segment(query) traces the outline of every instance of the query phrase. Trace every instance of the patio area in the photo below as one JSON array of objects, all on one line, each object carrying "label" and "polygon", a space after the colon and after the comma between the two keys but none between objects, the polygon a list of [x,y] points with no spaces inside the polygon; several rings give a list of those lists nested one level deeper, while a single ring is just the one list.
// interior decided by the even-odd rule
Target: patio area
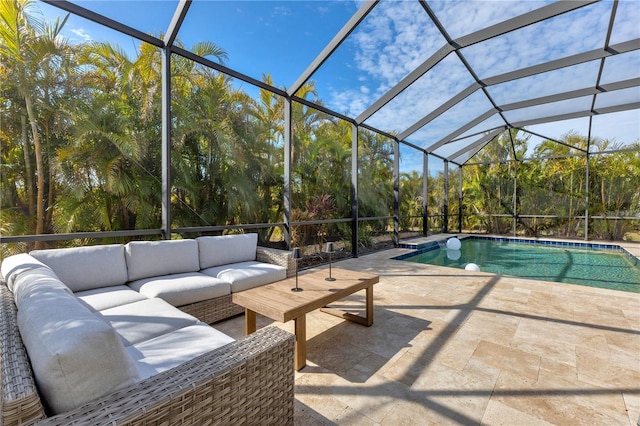
[{"label": "patio area", "polygon": [[[49,265],[42,272],[61,296],[85,315],[86,321],[60,305],[33,299],[70,323],[80,322],[84,327],[61,327],[55,316],[34,307],[33,332],[25,331],[26,311],[6,290],[6,320],[0,320],[0,378],[7,384],[0,396],[0,414],[19,420],[50,415],[49,389],[54,397],[71,395],[40,379],[51,372],[59,352],[28,348],[45,335],[73,359],[63,371],[87,374],[75,382],[101,391],[87,394],[79,386],[69,386],[80,396],[58,411],[72,415],[104,415],[114,425],[119,413],[145,422],[259,423],[262,418],[290,424],[295,373],[295,425],[640,425],[640,294],[531,280],[393,260],[408,251],[400,242],[440,239],[462,233],[580,238],[621,244],[640,259],[640,1],[193,1],[13,0],[0,2],[0,261],[33,252],[58,263],[58,250],[70,249],[69,265],[60,260],[61,276],[51,277]],[[153,327],[167,325],[168,341],[193,330],[215,332],[196,322],[173,326],[160,315],[168,307],[172,318],[187,312],[224,333],[241,339],[246,327],[238,284],[248,265],[227,274],[227,265],[265,259],[256,267],[289,279],[294,267],[291,256],[300,249],[299,270],[328,272],[331,258],[347,277],[345,269],[376,275],[366,297],[362,289],[330,306],[373,316],[371,328],[317,311],[297,317],[297,371],[287,376],[291,337],[278,328],[294,332],[294,322],[282,323],[257,315],[258,336],[216,349],[195,331],[190,349],[182,342],[157,353],[182,364],[149,363],[160,367],[139,380],[133,368],[92,368],[98,355],[85,337],[94,315],[78,304],[89,296],[109,303],[94,310],[100,312],[142,302],[163,304],[138,290],[150,282],[186,280],[168,296],[162,311],[149,308],[150,322],[120,321],[141,313],[115,311],[113,323],[145,336],[124,346],[95,339],[97,348],[122,357],[113,365],[126,365],[142,352],[136,345],[162,341]],[[200,237],[251,237],[251,250],[235,258],[233,245],[201,250]],[[274,299],[275,309],[256,296],[254,307],[282,312],[290,300],[289,284]],[[42,266],[24,255],[18,264],[30,285]],[[140,243],[162,248],[162,258],[129,250]],[[329,303],[307,286],[310,302]],[[183,404],[158,379],[185,394]],[[84,414],[71,409],[85,402],[96,404]],[[226,397],[235,385],[240,396],[230,403]],[[153,391],[145,394],[121,386],[143,386]],[[200,350],[216,366],[210,369],[199,358]],[[26,409],[13,409],[13,401],[27,400]],[[114,262],[95,252],[114,250]],[[75,256],[88,251],[92,261],[77,261]],[[73,339],[57,338],[49,330],[65,332]],[[115,372],[122,373],[122,383],[110,385]],[[247,365],[265,378],[252,380]],[[353,279],[353,289],[362,284],[362,273]],[[336,296],[337,286],[318,289]],[[252,310],[247,329],[256,329]],[[190,386],[209,372],[202,386]],[[157,392],[174,406],[154,399]],[[184,247],[165,252],[168,243]],[[299,342],[306,336],[306,358]],[[120,392],[127,395],[126,407],[120,403]],[[96,397],[114,395],[108,404]]]},{"label": "patio area", "polygon": [[[513,278],[392,260],[408,249],[392,249],[337,263],[342,268],[379,274],[380,282],[374,286],[374,325],[368,328],[316,311],[307,316],[307,366],[295,375],[295,425],[349,424],[360,425],[412,424],[599,425],[636,425],[640,415],[640,294]],[[239,316],[215,325],[222,331],[238,339],[244,333],[244,316]],[[360,309],[364,294],[358,293],[337,305]],[[258,315],[258,327],[277,326],[293,331],[293,323],[279,324]],[[638,255],[640,244],[630,244],[627,249]]]}]

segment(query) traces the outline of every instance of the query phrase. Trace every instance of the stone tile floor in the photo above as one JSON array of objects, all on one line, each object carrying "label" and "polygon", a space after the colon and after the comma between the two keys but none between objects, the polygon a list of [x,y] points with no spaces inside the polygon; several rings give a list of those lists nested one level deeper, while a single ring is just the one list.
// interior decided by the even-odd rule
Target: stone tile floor
[{"label": "stone tile floor", "polygon": [[[640,415],[640,294],[497,276],[489,274],[390,260],[407,249],[393,249],[339,262],[333,266],[378,274],[381,282],[374,287],[374,325],[369,328],[316,311],[307,315],[308,365],[295,375],[295,425],[423,425],[458,424],[514,425],[636,425]],[[217,324],[217,328],[237,338],[243,335],[244,317],[240,316]],[[360,309],[364,298],[363,291],[337,304],[343,308]],[[281,324],[259,316],[257,326],[278,326],[293,332],[293,323]]]}]

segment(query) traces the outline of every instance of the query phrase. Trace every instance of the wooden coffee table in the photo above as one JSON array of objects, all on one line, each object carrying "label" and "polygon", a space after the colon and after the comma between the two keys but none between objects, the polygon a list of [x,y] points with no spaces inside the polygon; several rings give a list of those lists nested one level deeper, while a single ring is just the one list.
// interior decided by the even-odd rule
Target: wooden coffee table
[{"label": "wooden coffee table", "polygon": [[[304,290],[298,292],[290,291],[295,285],[295,277],[290,278],[270,284],[232,294],[232,302],[245,308],[245,334],[256,332],[256,313],[284,323],[294,319],[295,337],[295,369],[299,370],[306,365],[306,314],[316,309],[320,309],[324,312],[370,327],[373,323],[373,285],[379,282],[379,276],[337,268],[333,268],[332,276],[336,281],[326,281],[329,272],[325,270],[298,275],[298,286]],[[365,316],[361,316],[326,306],[363,289],[366,290]]]}]

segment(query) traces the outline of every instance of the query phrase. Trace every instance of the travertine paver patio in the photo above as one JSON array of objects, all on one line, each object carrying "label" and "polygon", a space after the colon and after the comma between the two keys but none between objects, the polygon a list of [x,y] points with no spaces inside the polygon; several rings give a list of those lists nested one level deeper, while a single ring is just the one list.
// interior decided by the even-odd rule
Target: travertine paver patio
[{"label": "travertine paver patio", "polygon": [[[368,328],[316,311],[307,316],[308,366],[296,373],[295,423],[299,425],[329,424],[380,425],[476,424],[499,425],[636,425],[640,414],[640,294],[504,277],[447,268],[389,260],[406,249],[394,249],[340,262],[339,267],[379,274],[381,282],[374,287],[375,323]],[[235,337],[242,337],[245,321],[241,316],[216,324],[221,330]],[[358,309],[365,295],[357,294],[339,305]],[[280,324],[259,316],[258,326],[279,326],[292,331],[293,323]]]}]

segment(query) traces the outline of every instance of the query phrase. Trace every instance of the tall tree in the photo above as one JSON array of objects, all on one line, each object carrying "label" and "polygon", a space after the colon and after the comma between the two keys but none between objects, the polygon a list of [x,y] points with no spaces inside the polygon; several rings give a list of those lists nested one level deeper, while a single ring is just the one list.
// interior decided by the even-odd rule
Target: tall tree
[{"label": "tall tree", "polygon": [[[21,96],[30,126],[31,137],[34,147],[37,179],[35,234],[45,233],[45,212],[47,207],[45,193],[49,172],[45,166],[44,151],[41,134],[42,116],[38,111],[35,99],[43,99],[48,92],[45,79],[52,75],[52,70],[64,71],[63,63],[68,62],[69,48],[60,34],[68,16],[61,20],[57,19],[53,24],[48,24],[31,13],[33,2],[29,0],[3,0],[0,4],[0,57],[6,68],[4,74]],[[41,247],[43,242],[38,242],[35,247]],[[25,159],[29,158],[29,153],[25,151]]]}]

